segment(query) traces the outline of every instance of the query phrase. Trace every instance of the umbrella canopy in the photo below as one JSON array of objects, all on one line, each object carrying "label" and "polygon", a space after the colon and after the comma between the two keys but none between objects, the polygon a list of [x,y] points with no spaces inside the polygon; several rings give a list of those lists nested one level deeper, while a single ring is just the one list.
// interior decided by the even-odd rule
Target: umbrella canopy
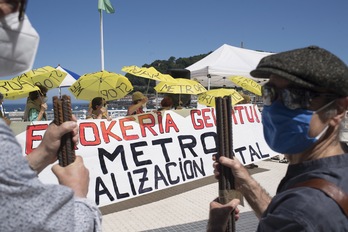
[{"label": "umbrella canopy", "polygon": [[116,73],[110,72],[103,70],[103,71],[92,73],[88,73],[81,76],[69,89],[76,98],[82,100],[91,100],[96,97],[103,97],[107,101],[112,100],[116,100],[122,98],[132,91],[133,87],[130,81],[124,76]]},{"label": "umbrella canopy", "polygon": [[234,105],[243,100],[243,98],[237,91],[233,89],[229,89],[219,88],[220,89],[215,89],[209,90],[203,93],[198,95],[198,99],[197,99],[199,103],[208,106],[215,107],[215,98],[218,97],[231,96],[231,101],[232,105]]},{"label": "umbrella canopy", "polygon": [[59,87],[68,87],[72,85],[77,79],[81,76],[69,70],[58,65],[56,68],[58,70],[63,71],[61,72],[66,73],[66,75],[64,79],[60,84]]},{"label": "umbrella canopy", "polygon": [[153,67],[145,68],[147,67],[139,67],[134,65],[132,66],[124,66],[122,69],[122,71],[126,72],[135,76],[146,78],[151,80],[160,81],[172,81],[174,78],[167,74],[163,74],[158,71]]},{"label": "umbrella canopy", "polygon": [[39,91],[40,89],[36,86],[30,83],[22,81],[23,82],[19,82],[15,80],[0,80],[0,93],[2,93],[3,94],[5,99],[14,100],[28,97],[28,94],[33,91]]},{"label": "umbrella canopy", "polygon": [[190,94],[197,95],[201,93],[203,93],[207,91],[201,84],[193,80],[186,79],[182,78],[177,78],[170,81],[163,81],[156,85],[154,89],[159,93],[183,94]]},{"label": "umbrella canopy", "polygon": [[62,82],[67,74],[50,66],[46,66],[41,68],[31,70],[18,76],[13,78],[13,80],[15,80],[21,83],[24,82],[28,82],[34,85],[40,85],[44,86],[49,90],[55,88],[57,88]]},{"label": "umbrella canopy", "polygon": [[231,76],[227,78],[237,85],[255,94],[260,96],[262,95],[261,90],[261,85],[256,82],[253,80],[252,79],[241,76]]}]

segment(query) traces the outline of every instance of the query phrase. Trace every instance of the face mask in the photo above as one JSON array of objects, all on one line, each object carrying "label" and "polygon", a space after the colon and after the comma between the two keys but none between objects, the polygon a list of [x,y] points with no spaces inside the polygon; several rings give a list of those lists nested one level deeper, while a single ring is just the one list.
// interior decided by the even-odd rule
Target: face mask
[{"label": "face mask", "polygon": [[[312,117],[315,112],[310,110],[302,109],[297,109],[293,110],[289,109],[283,105],[280,101],[276,101],[269,106],[264,106],[262,113],[262,121],[263,125],[264,137],[267,143],[271,149],[279,153],[290,155],[299,153],[304,151],[313,145],[325,132],[328,127],[326,127],[322,133],[316,137],[309,137],[308,135],[310,122]],[[317,112],[327,107],[330,103],[322,107]]]},{"label": "face mask", "polygon": [[31,25],[29,20],[26,15],[23,21],[18,21],[18,12],[16,12],[6,16],[0,20],[0,52],[0,76],[10,76],[14,75],[28,71],[32,68],[36,54],[39,42],[39,36],[35,29]]},{"label": "face mask", "polygon": [[46,97],[42,97],[41,99],[43,103],[46,103],[48,100],[48,98]]}]

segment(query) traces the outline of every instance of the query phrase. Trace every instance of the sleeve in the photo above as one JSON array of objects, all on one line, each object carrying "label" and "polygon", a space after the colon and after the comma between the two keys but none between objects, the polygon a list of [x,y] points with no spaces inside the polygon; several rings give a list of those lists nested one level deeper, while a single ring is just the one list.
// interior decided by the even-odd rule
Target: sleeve
[{"label": "sleeve", "polygon": [[28,121],[32,122],[33,121],[37,121],[38,115],[39,115],[39,111],[35,110],[37,109],[32,108],[29,110],[28,117]]},{"label": "sleeve", "polygon": [[33,231],[71,231],[88,232],[93,231],[97,232],[101,231],[101,214],[95,203],[91,202],[86,199],[76,199],[72,190],[65,186],[53,184],[43,184],[38,178],[35,172],[31,170],[27,161],[22,155],[21,148],[11,130],[0,120],[0,157],[0,231],[25,231],[29,232]]}]

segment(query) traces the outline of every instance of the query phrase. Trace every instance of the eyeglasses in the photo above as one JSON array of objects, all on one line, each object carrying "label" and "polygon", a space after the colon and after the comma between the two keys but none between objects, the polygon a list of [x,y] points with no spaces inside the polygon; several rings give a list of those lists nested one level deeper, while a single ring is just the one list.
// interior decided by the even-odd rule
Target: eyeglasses
[{"label": "eyeglasses", "polygon": [[272,104],[272,103],[279,98],[284,105],[286,107],[293,110],[298,108],[307,109],[309,108],[312,100],[316,97],[320,96],[324,96],[330,99],[333,99],[339,96],[335,94],[323,93],[314,92],[306,89],[292,88],[277,89],[271,85],[265,84],[262,88],[262,93],[263,101],[264,105],[268,106]]}]

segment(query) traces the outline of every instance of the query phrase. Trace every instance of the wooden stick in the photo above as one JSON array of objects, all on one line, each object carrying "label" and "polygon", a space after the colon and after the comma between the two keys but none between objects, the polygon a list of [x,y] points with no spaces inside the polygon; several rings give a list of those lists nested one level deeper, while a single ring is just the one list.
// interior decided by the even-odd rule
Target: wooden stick
[{"label": "wooden stick", "polygon": [[[61,99],[56,96],[53,97],[53,102],[54,118],[53,122],[58,126],[62,124],[63,122],[72,120],[72,116],[71,101],[69,96],[65,95],[63,95]],[[70,164],[75,161],[76,155],[75,156],[74,144],[72,140],[72,133],[68,133],[64,135],[63,135],[61,139],[61,144],[58,153],[58,157],[59,165],[64,167]]]},{"label": "wooden stick", "polygon": [[[218,141],[218,148],[217,161],[221,155],[222,156],[233,158],[234,155],[233,150],[233,143],[232,122],[231,115],[232,109],[230,96],[226,96],[222,98],[220,97],[215,98],[216,108],[216,118]],[[233,194],[231,190],[235,190],[235,183],[233,174],[230,168],[220,165],[219,176],[219,202],[223,204],[227,203],[233,199]],[[229,218],[227,227],[226,231],[233,232],[236,230],[235,219],[235,212],[234,209]]]}]

